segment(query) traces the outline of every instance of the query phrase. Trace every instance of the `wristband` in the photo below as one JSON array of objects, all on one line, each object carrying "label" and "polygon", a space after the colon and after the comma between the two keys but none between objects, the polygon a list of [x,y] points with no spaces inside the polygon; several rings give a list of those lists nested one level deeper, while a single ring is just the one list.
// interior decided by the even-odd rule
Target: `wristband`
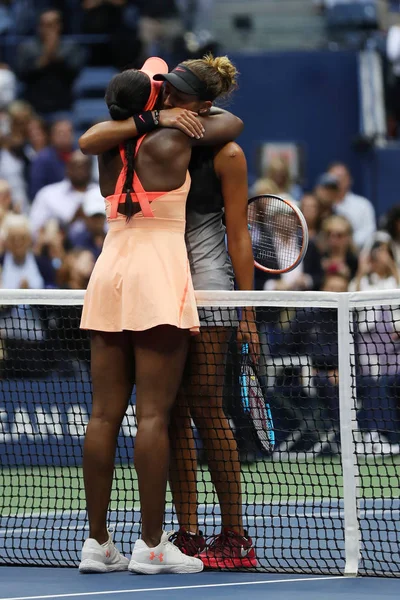
[{"label": "wristband", "polygon": [[138,137],[142,136],[152,131],[157,128],[158,124],[158,119],[153,118],[153,114],[152,111],[146,111],[132,116],[135,123]]}]

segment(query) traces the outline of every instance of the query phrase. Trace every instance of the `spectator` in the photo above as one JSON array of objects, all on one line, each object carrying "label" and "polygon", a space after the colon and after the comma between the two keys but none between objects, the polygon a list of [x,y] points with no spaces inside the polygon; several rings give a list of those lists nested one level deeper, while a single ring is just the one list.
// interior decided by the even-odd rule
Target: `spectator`
[{"label": "spectator", "polygon": [[49,117],[60,111],[70,111],[72,103],[72,84],[83,65],[85,57],[82,48],[75,42],[62,39],[62,17],[60,12],[56,10],[47,10],[41,14],[36,37],[20,44],[18,50],[16,68],[18,77],[26,84],[25,96],[39,114]]},{"label": "spectator", "polygon": [[393,253],[388,243],[377,241],[373,245],[369,253],[360,255],[359,267],[354,279],[351,283],[350,287],[352,291],[364,291],[374,289],[378,290],[393,289],[400,287],[400,274],[395,262]]},{"label": "spectator", "polygon": [[350,280],[355,276],[358,266],[358,258],[353,245],[352,232],[352,228],[349,222],[344,216],[334,215],[324,220],[322,227],[320,243],[322,268],[325,273],[330,274],[339,273]]},{"label": "spectator", "polygon": [[16,96],[17,80],[14,73],[10,70],[7,64],[0,63],[0,111],[4,111],[8,106],[15,98]]},{"label": "spectator", "polygon": [[29,203],[28,198],[25,174],[27,162],[24,152],[24,142],[23,138],[19,132],[15,130],[11,130],[3,139],[3,144],[0,150],[0,179],[6,180],[9,184],[13,193],[13,201],[15,210],[19,212],[27,212]]},{"label": "spectator", "polygon": [[54,284],[58,286],[62,284],[65,270],[66,248],[67,247],[65,230],[61,227],[56,219],[49,219],[46,223],[40,230],[35,242],[34,249],[34,254],[39,258],[51,263],[52,268],[54,272]]},{"label": "spectator", "polygon": [[106,232],[106,220],[104,199],[100,192],[99,188],[96,186],[88,191],[82,207],[84,218],[83,222],[71,227],[68,236],[68,240],[72,247],[77,247],[91,251],[96,260],[101,252]]},{"label": "spectator", "polygon": [[10,121],[11,129],[13,133],[21,137],[23,144],[27,137],[28,127],[29,123],[34,116],[34,112],[32,106],[27,102],[23,100],[15,100],[9,104],[8,109],[8,113],[10,117]]},{"label": "spectator", "polygon": [[322,221],[322,207],[320,202],[315,194],[311,193],[305,193],[302,197],[300,203],[300,208],[304,216],[307,223],[309,236],[309,240],[315,240],[319,233],[320,233]]},{"label": "spectator", "polygon": [[286,199],[298,202],[301,196],[301,190],[299,186],[293,183],[290,172],[288,161],[281,157],[275,157],[269,163],[266,170],[266,177],[274,182],[278,189],[278,194]]},{"label": "spectator", "polygon": [[385,218],[385,227],[391,239],[391,246],[397,267],[400,268],[400,205],[396,205],[391,208],[387,214]]},{"label": "spectator", "polygon": [[49,143],[49,129],[45,120],[37,116],[33,116],[30,120],[27,126],[27,141],[26,156],[32,161],[40,151],[47,147]]},{"label": "spectator", "polygon": [[[357,452],[369,454],[396,454],[400,453],[396,397],[392,392],[393,387],[398,384],[400,373],[400,332],[399,325],[400,315],[398,310],[382,306],[378,303],[374,308],[359,310],[356,315],[355,321],[357,352],[357,396],[363,405],[358,418],[362,436],[356,447]],[[359,269],[355,278],[350,284],[349,291],[360,291],[390,289],[400,288],[400,274],[394,260],[394,256],[388,243],[376,241],[370,251],[361,256]]]},{"label": "spectator", "polygon": [[6,220],[9,214],[13,213],[12,199],[11,190],[10,186],[6,180],[0,180],[0,254],[3,254],[4,250],[4,245],[3,224]]},{"label": "spectator", "polygon": [[39,190],[32,204],[30,215],[30,220],[34,236],[38,235],[39,231],[46,223],[50,219],[55,219],[63,226],[67,226],[81,215],[81,209],[87,194],[96,185],[91,183],[91,157],[83,155],[80,150],[76,150],[70,157],[67,163],[66,176],[62,181],[48,185]]},{"label": "spectator", "polygon": [[32,200],[40,189],[44,186],[59,182],[65,177],[66,164],[72,153],[74,144],[73,130],[72,123],[67,120],[55,121],[51,127],[50,134],[50,145],[39,151],[31,164],[30,170],[29,185],[30,198]]},{"label": "spectator", "polygon": [[254,196],[266,194],[278,195],[279,189],[275,182],[266,177],[264,178],[257,179],[252,188],[251,195]]},{"label": "spectator", "polygon": [[332,215],[334,211],[334,207],[339,197],[339,182],[338,178],[326,173],[318,178],[314,192],[315,195],[320,205],[321,215],[322,220]]},{"label": "spectator", "polygon": [[128,0],[81,0],[81,6],[83,11],[82,32],[89,34],[107,34],[111,37],[108,42],[92,45],[90,63],[94,65],[107,65],[111,64],[117,68],[121,68],[134,63],[140,52],[140,47],[135,20],[134,18],[132,25],[126,15],[128,7],[132,9]]},{"label": "spectator", "polygon": [[5,252],[0,258],[0,262],[2,266],[1,285],[2,289],[34,289],[43,288],[54,283],[54,274],[50,264],[46,260],[38,259],[33,253],[32,248],[33,242],[28,219],[25,215],[17,215],[9,214],[4,222]]},{"label": "spectator", "polygon": [[376,227],[375,211],[370,201],[363,197],[355,194],[351,191],[352,179],[348,167],[343,163],[337,162],[331,164],[327,172],[336,177],[339,183],[338,197],[334,207],[334,212],[347,218],[353,229],[354,243],[358,248],[362,248],[375,231]]},{"label": "spectator", "polygon": [[387,35],[386,46],[386,53],[388,61],[388,72],[386,78],[386,102],[387,116],[388,136],[391,138],[396,138],[400,121],[400,26],[396,24],[390,27]]},{"label": "spectator", "polygon": [[183,25],[175,0],[136,0],[135,4],[138,6],[140,12],[139,29],[139,36],[142,46],[143,58],[153,55],[163,55],[171,53],[174,41],[183,34]]}]

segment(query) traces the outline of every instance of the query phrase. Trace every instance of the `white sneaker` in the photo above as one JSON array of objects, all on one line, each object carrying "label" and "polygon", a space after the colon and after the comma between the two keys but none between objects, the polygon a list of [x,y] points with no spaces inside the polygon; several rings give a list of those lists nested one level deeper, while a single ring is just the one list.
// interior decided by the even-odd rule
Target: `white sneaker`
[{"label": "white sneaker", "polygon": [[128,569],[129,559],[120,554],[114,544],[111,533],[109,531],[109,538],[107,542],[101,545],[93,538],[86,539],[82,549],[81,561],[79,567],[79,571],[84,574],[95,573],[103,573],[115,571],[125,571]]},{"label": "white sneaker", "polygon": [[138,539],[135,543],[131,559],[129,565],[129,571],[142,574],[175,573],[194,573],[201,572],[204,566],[201,560],[197,558],[188,556],[182,553],[179,548],[169,541],[169,538],[174,532],[163,532],[160,543],[156,547],[152,548],[148,547],[142,539]]}]

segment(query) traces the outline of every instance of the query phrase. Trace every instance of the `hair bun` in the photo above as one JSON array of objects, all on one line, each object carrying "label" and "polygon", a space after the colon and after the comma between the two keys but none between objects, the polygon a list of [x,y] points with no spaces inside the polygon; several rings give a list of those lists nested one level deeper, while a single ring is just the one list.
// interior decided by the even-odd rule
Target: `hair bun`
[{"label": "hair bun", "polygon": [[127,109],[122,107],[117,104],[113,103],[111,103],[108,107],[110,115],[113,120],[125,120],[132,116],[131,112]]},{"label": "hair bun", "polygon": [[213,57],[210,53],[204,57],[204,61],[210,66],[216,70],[220,76],[223,89],[222,94],[228,93],[237,86],[237,78],[238,72],[235,66],[227,56]]}]

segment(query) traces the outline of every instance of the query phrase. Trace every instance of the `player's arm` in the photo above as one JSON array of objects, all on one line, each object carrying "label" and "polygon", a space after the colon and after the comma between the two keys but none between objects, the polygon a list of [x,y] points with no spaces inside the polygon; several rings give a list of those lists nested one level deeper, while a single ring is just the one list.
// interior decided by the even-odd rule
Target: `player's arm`
[{"label": "player's arm", "polygon": [[[254,263],[251,240],[248,228],[248,187],[246,159],[242,149],[236,143],[232,142],[223,147],[216,155],[214,161],[215,170],[220,179],[224,202],[226,228],[227,232],[228,252],[232,262],[237,286],[239,290],[252,290],[254,281]],[[237,339],[240,344],[248,343],[250,351],[254,364],[258,363],[260,347],[256,323],[256,315],[253,307],[245,307],[242,312],[242,316],[239,324]]]},{"label": "player's arm", "polygon": [[[99,155],[108,151],[129,139],[137,137],[139,135],[134,118],[130,118],[122,121],[108,121],[95,124],[80,137],[79,142],[80,149],[84,154]],[[178,129],[191,138],[199,138],[203,135],[204,131],[203,125],[195,112],[180,108],[174,108],[160,111],[159,122],[162,127]]]},{"label": "player's arm", "polygon": [[193,145],[217,146],[225,144],[234,140],[242,133],[244,126],[243,121],[239,118],[231,113],[218,108],[212,107],[208,116],[199,116],[199,120],[204,129],[204,135],[199,139],[193,139]]},{"label": "player's arm", "polygon": [[238,144],[231,142],[223,147],[215,156],[214,163],[216,173],[220,179],[224,201],[225,213],[225,220],[227,232],[228,251],[233,265],[238,290],[253,290],[254,264],[250,234],[248,228],[248,192],[247,165],[244,153]]},{"label": "player's arm", "polygon": [[[180,108],[161,110],[159,116],[159,122],[161,127],[178,129],[192,139],[194,144],[209,145],[222,145],[237,138],[243,130],[243,122],[236,116],[224,110],[212,108],[209,116],[199,117],[197,113]],[[108,151],[129,139],[139,136],[133,117],[122,121],[108,121],[96,124],[83,134],[79,140],[80,149],[85,154],[98,155]]]}]

